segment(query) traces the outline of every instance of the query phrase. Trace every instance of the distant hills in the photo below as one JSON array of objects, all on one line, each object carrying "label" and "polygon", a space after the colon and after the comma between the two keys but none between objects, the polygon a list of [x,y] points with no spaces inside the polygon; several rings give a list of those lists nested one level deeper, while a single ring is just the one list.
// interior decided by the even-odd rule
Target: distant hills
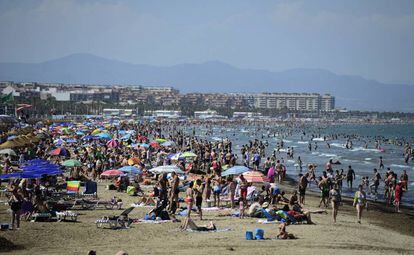
[{"label": "distant hills", "polygon": [[338,75],[324,69],[295,69],[279,72],[249,69],[241,69],[222,62],[212,61],[199,64],[182,64],[171,66],[161,66],[139,65],[103,58],[88,54],[75,54],[69,56],[41,63],[0,63],[0,80],[7,81],[25,81],[96,84],[126,84],[143,85],[172,86],[183,92],[306,92],[329,93],[335,96],[337,107],[344,107],[354,110],[369,110],[414,112],[414,85],[387,84],[357,76],[345,75]]}]

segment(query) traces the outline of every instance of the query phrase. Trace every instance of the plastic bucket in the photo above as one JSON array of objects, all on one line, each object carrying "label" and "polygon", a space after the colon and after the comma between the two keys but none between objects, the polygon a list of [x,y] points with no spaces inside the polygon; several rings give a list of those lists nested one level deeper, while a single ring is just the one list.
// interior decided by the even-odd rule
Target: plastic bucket
[{"label": "plastic bucket", "polygon": [[254,240],[253,233],[252,231],[246,231],[245,237],[246,235],[246,240]]},{"label": "plastic bucket", "polygon": [[255,229],[255,235],[256,239],[261,240],[265,239],[264,238],[264,230],[262,229]]}]

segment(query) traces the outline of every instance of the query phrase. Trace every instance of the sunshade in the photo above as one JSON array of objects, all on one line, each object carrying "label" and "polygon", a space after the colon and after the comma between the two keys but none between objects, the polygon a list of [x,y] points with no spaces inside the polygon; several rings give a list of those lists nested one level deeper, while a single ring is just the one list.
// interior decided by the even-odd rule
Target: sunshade
[{"label": "sunshade", "polygon": [[222,173],[221,175],[224,176],[234,175],[238,175],[246,172],[250,170],[250,169],[244,166],[234,166],[230,168],[223,172]]},{"label": "sunshade", "polygon": [[61,164],[64,166],[69,167],[82,166],[82,163],[79,161],[75,159],[70,159],[65,161]]},{"label": "sunshade", "polygon": [[184,170],[183,172],[178,166],[174,165],[168,165],[166,166],[159,166],[154,168],[150,170],[151,172],[159,174],[164,173],[170,173],[174,172],[178,174],[184,174]]},{"label": "sunshade", "polygon": [[105,171],[100,175],[103,176],[117,176],[124,175],[124,172],[120,171],[121,170],[112,169],[110,170]]}]

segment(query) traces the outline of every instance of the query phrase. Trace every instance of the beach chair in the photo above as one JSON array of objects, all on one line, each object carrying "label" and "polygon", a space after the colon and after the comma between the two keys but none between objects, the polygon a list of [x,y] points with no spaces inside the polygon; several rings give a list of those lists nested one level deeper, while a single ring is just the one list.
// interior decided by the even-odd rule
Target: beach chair
[{"label": "beach chair", "polygon": [[133,207],[129,207],[129,208],[125,210],[118,216],[105,216],[100,219],[97,220],[96,223],[97,228],[103,228],[108,227],[111,229],[127,228],[132,224],[133,220],[128,217],[128,214],[135,208]]},{"label": "beach chair", "polygon": [[97,198],[97,183],[93,181],[87,181],[85,184],[85,190],[82,194],[83,197],[88,197]]},{"label": "beach chair", "polygon": [[79,193],[80,185],[80,181],[67,181],[67,185],[66,189],[67,191],[67,195],[76,197]]},{"label": "beach chair", "polygon": [[58,221],[70,221],[68,220],[75,222],[77,221],[78,214],[70,211],[65,211],[61,212],[56,212],[56,216]]}]

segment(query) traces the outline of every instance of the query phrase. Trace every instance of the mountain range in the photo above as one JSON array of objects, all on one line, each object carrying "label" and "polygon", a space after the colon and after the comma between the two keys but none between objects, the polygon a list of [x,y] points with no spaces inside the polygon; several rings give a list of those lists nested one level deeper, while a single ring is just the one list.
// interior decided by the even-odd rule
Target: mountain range
[{"label": "mountain range", "polygon": [[65,57],[40,63],[0,63],[0,80],[20,82],[53,82],[75,84],[104,84],[159,86],[172,86],[184,93],[189,92],[291,92],[314,92],[323,94],[328,93],[336,96],[336,106],[354,110],[385,111],[414,112],[414,85],[400,84],[388,84],[373,80],[366,79],[360,76],[346,75],[339,75],[324,69],[293,69],[277,72],[253,69],[243,69],[218,61],[211,61],[199,64],[181,64],[170,66],[155,66],[139,64],[133,64],[104,58],[88,54],[74,54]]}]

